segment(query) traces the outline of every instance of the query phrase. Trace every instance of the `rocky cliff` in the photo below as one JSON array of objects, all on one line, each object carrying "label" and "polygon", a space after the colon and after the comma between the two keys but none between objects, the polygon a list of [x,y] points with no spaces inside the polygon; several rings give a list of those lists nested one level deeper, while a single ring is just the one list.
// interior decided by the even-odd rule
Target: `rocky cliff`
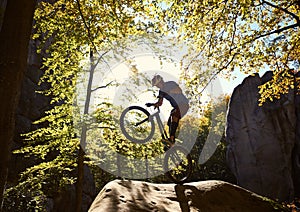
[{"label": "rocky cliff", "polygon": [[[221,181],[207,181],[188,183],[183,185],[169,184],[156,184],[138,181],[131,181],[115,180],[106,185],[97,196],[89,210],[89,212],[101,212],[138,211],[181,212],[194,212],[192,211],[219,212],[254,212],[252,211],[260,212],[277,211],[271,204],[269,200],[237,186]],[[278,212],[283,210],[283,208],[278,208]]]},{"label": "rocky cliff", "polygon": [[292,91],[280,99],[273,102],[267,102],[262,107],[258,106],[258,101],[259,97],[258,90],[258,86],[271,79],[273,73],[267,72],[262,78],[257,75],[247,77],[240,85],[235,88],[230,101],[227,118],[226,135],[226,139],[228,143],[227,157],[227,161],[232,171],[236,177],[238,185],[262,195],[282,201],[293,199],[295,192],[299,192],[300,166],[300,136],[300,124],[299,97]]}]

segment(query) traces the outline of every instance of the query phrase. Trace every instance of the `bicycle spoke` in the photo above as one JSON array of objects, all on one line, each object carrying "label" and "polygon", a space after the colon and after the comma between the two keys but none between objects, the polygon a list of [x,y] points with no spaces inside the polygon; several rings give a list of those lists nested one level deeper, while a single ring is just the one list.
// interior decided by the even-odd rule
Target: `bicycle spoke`
[{"label": "bicycle spoke", "polygon": [[136,123],[135,126],[140,126],[138,125],[145,123],[143,122],[149,121],[149,118],[145,118],[145,119],[141,121]]},{"label": "bicycle spoke", "polygon": [[167,171],[167,175],[175,182],[177,183],[181,183],[187,180],[187,179],[191,173],[192,169],[192,161],[190,156],[184,148],[180,146],[173,147],[173,149],[170,149],[170,152],[166,154],[165,161],[165,171]]},{"label": "bicycle spoke", "polygon": [[133,142],[140,143],[144,143],[151,139],[154,133],[154,123],[153,119],[149,121],[149,114],[144,108],[136,106],[135,106],[125,109],[121,115],[120,119],[120,123],[121,129],[126,138]]}]

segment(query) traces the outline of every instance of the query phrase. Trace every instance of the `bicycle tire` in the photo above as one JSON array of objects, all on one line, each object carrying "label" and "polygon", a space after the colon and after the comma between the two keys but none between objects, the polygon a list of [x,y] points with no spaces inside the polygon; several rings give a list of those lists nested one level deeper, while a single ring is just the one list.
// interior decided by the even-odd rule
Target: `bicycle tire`
[{"label": "bicycle tire", "polygon": [[[192,173],[193,165],[192,159],[189,153],[183,146],[179,145],[175,145],[169,149],[166,153],[166,154],[164,158],[164,170],[168,178],[177,184],[182,184],[185,182],[187,182]],[[174,164],[172,166],[170,162]]]},{"label": "bicycle tire", "polygon": [[[138,106],[130,106],[123,111],[120,117],[120,127],[122,132],[126,138],[133,142],[141,144],[148,142],[153,136],[155,131],[155,126],[153,118],[149,118],[150,114],[147,110],[142,107]],[[142,129],[145,130],[144,137],[139,138],[138,135],[141,134],[138,130],[138,129],[133,129],[133,133],[129,132],[131,131],[129,130],[136,127],[137,128],[137,126],[133,126],[132,124],[129,124],[130,129],[127,126],[126,122],[130,117],[126,116],[130,116],[129,112],[135,113],[135,112],[140,114],[140,116],[144,116],[140,119],[148,119],[145,121],[143,121],[148,123],[145,128],[150,128],[148,129]],[[136,117],[132,117],[131,118],[135,118]]]}]

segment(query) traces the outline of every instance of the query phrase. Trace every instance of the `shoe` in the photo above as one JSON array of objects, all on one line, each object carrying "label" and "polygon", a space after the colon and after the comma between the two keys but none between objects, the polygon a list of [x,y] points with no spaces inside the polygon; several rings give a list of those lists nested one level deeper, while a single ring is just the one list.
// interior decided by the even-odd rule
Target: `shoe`
[{"label": "shoe", "polygon": [[169,137],[168,141],[169,141],[171,145],[174,145],[175,143],[175,139],[173,142]]}]

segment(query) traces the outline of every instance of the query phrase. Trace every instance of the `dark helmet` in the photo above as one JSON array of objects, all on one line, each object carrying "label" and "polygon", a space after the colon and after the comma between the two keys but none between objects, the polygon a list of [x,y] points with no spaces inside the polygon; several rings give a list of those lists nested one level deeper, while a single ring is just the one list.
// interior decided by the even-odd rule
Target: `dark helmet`
[{"label": "dark helmet", "polygon": [[152,86],[156,86],[158,84],[162,81],[163,81],[163,78],[159,75],[155,75],[152,80]]}]

